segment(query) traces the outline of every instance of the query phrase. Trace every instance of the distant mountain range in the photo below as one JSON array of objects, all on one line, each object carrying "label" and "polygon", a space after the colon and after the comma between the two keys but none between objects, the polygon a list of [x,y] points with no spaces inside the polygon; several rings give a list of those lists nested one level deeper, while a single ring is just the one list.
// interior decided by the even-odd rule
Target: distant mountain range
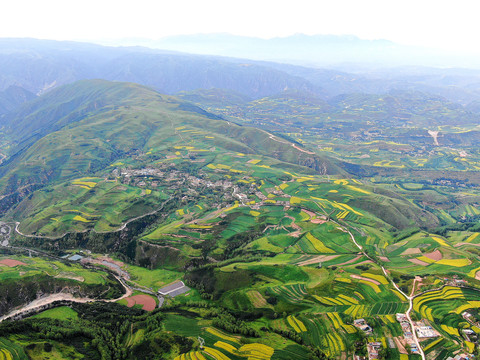
[{"label": "distant mountain range", "polygon": [[[201,45],[206,42],[205,51],[212,51],[207,43],[216,44],[221,40],[226,43],[231,38],[230,47],[258,48],[264,52],[262,61],[211,55],[198,55],[141,47],[111,47],[84,43],[26,39],[0,39],[0,124],[2,116],[33,96],[42,94],[58,86],[86,79],[100,79],[133,82],[148,86],[164,94],[173,94],[201,89],[217,89],[232,92],[250,101],[291,91],[307,92],[326,100],[345,94],[384,94],[393,90],[412,91],[434,94],[464,105],[480,100],[480,70],[426,68],[417,66],[385,69],[343,64],[338,70],[265,61],[267,54],[282,57],[284,53],[314,59],[302,51],[323,52],[328,56],[335,54],[343,59],[354,60],[349,52],[367,48],[369,53],[377,49],[397,49],[397,45],[384,41],[367,42],[351,37],[315,37],[301,36],[272,40],[233,38],[226,35],[216,36],[192,37],[189,43]],[[257,45],[247,46],[250,40]],[[323,46],[332,49],[325,52]],[[186,44],[189,37],[183,37]],[[472,106],[473,112],[479,106]]]},{"label": "distant mountain range", "polygon": [[251,97],[259,97],[271,95],[282,91],[286,88],[293,88],[314,90],[312,85],[306,80],[260,64],[208,56],[201,56],[168,52],[135,47],[131,48],[119,48],[72,42],[62,42],[28,39],[0,39],[0,91],[13,85],[19,86],[38,95],[54,87],[80,80],[98,78],[115,81],[128,81],[150,86],[163,93],[171,94],[184,90],[193,90],[201,88],[228,88]]},{"label": "distant mountain range", "polygon": [[116,40],[114,44],[129,45],[135,44],[153,48],[193,53],[245,58],[256,60],[274,61],[314,67],[322,66],[337,67],[342,65],[353,66],[386,67],[412,65],[443,67],[480,67],[480,56],[474,56],[449,52],[442,50],[402,45],[386,40],[364,40],[352,35],[313,35],[297,34],[285,37],[279,37],[267,39],[239,36],[223,33],[183,35],[163,38],[157,40],[137,39]]}]

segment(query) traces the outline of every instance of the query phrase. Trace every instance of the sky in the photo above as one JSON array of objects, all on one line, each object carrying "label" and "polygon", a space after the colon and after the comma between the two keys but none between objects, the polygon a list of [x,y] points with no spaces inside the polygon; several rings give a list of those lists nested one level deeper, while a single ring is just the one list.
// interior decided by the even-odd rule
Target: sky
[{"label": "sky", "polygon": [[234,0],[134,0],[22,0],[6,1],[0,3],[0,37],[28,37],[45,39],[101,42],[105,40],[135,38],[157,39],[173,35],[207,33],[224,33],[265,38],[280,37],[301,33],[312,35],[317,34],[354,35],[362,39],[386,39],[402,44],[438,48],[456,51],[480,52],[475,46],[478,42],[478,21],[480,6],[479,0],[326,0]]}]

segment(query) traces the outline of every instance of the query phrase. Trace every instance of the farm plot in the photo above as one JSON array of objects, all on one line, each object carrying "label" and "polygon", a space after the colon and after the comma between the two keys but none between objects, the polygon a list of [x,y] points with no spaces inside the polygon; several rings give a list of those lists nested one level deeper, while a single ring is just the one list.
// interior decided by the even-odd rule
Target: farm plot
[{"label": "farm plot", "polygon": [[8,266],[9,267],[15,267],[21,265],[27,265],[27,264],[21,261],[12,259],[3,259],[1,260],[0,261],[0,265]]},{"label": "farm plot", "polygon": [[287,321],[290,326],[298,333],[304,332],[307,331],[307,330],[303,322],[297,318],[293,315],[291,315],[287,317]]},{"label": "farm plot", "polygon": [[297,303],[303,301],[307,295],[306,287],[305,284],[294,284],[292,285],[288,285],[272,287],[268,289],[270,292],[278,295],[282,298],[291,303]]},{"label": "farm plot", "polygon": [[[301,318],[307,327],[307,332],[304,333],[303,337],[307,343],[324,348],[328,356],[338,356],[341,352],[345,351],[348,343],[345,335],[346,329],[342,327],[345,325],[350,332],[347,333],[353,333],[354,329],[350,329],[348,325],[343,324],[343,322],[337,313],[330,313],[330,315],[316,316],[312,314]],[[332,333],[332,328],[338,330],[333,332]]]},{"label": "farm plot", "polygon": [[427,319],[432,323],[440,320],[440,329],[445,333],[451,336],[459,336],[458,330],[460,322],[464,321],[460,314],[470,309],[480,308],[479,292],[475,290],[466,288],[461,288],[450,286],[446,286],[442,289],[428,292],[414,299],[413,309],[423,318]]},{"label": "farm plot", "polygon": [[156,307],[156,300],[152,297],[148,295],[134,295],[136,296],[132,296],[125,299],[127,302],[127,306],[130,307],[137,305],[141,306],[143,310],[149,311],[153,311]]},{"label": "farm plot", "polygon": [[87,285],[94,284],[105,284],[106,280],[103,274],[92,270],[86,269],[77,264],[64,263],[60,261],[52,261],[37,257],[16,257],[16,260],[11,257],[7,259],[3,259],[4,262],[11,265],[11,267],[4,266],[0,266],[0,280],[9,279],[18,279],[33,276],[44,275],[60,279],[67,279],[76,281]]},{"label": "farm plot", "polygon": [[27,360],[29,359],[27,355],[24,351],[22,346],[6,339],[7,338],[0,337],[0,359],[5,360]]},{"label": "farm plot", "polygon": [[450,286],[445,286],[443,289],[435,291],[428,292],[420,296],[415,298],[413,302],[413,309],[418,312],[420,312],[420,307],[426,303],[432,301],[436,300],[457,299],[464,299],[465,297],[463,292],[461,288]]},{"label": "farm plot", "polygon": [[[249,359],[268,360],[271,358],[275,351],[272,347],[263,344],[257,343],[253,343],[244,345],[238,348],[235,346],[230,344],[223,341],[218,341],[214,343],[213,347],[204,347],[204,353],[209,355],[217,359],[229,359],[229,356],[225,356],[225,352],[230,354],[230,356],[239,357],[244,357]],[[180,357],[181,360],[186,359],[186,357],[184,358]]]},{"label": "farm plot", "polygon": [[323,242],[318,239],[309,232],[303,236],[295,246],[299,250],[303,252],[308,254],[323,253],[335,253],[335,251],[326,246]]}]

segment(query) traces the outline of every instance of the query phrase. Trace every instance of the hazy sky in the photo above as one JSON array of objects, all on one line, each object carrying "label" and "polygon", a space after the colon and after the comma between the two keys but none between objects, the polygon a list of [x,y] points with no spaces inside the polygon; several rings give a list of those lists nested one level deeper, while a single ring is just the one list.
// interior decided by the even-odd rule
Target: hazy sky
[{"label": "hazy sky", "polygon": [[0,37],[30,37],[63,40],[95,40],[139,37],[153,39],[179,34],[224,32],[233,34],[267,38],[301,33],[310,34],[352,34],[364,39],[388,39],[399,43],[453,49],[480,51],[472,48],[472,44],[478,44],[478,19],[480,15],[480,1],[462,0],[306,0],[244,0],[240,1],[220,0],[137,0],[133,1],[115,0],[3,0],[0,6]]}]

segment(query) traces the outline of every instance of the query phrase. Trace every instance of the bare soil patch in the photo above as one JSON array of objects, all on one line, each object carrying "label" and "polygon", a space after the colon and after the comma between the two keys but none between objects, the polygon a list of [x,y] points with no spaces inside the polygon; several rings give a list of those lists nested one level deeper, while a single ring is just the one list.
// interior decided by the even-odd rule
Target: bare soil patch
[{"label": "bare soil patch", "polygon": [[357,259],[359,259],[364,255],[358,255],[358,256],[352,259],[342,263],[337,264],[334,266],[341,266],[350,264],[355,262],[359,260]]},{"label": "bare soil patch", "polygon": [[430,259],[437,261],[442,259],[443,257],[442,253],[439,250],[435,250],[435,251],[428,253],[426,253],[423,255]]},{"label": "bare soil patch", "polygon": [[461,242],[456,244],[455,243],[454,247],[459,247],[463,245],[469,245],[473,246],[480,247],[480,244],[469,243],[463,242]]},{"label": "bare soil patch", "polygon": [[326,218],[313,212],[302,208],[302,211],[309,215],[311,219],[310,222],[314,224],[322,224],[326,222]]},{"label": "bare soil patch", "polygon": [[381,283],[379,281],[365,277],[360,276],[358,275],[352,274],[351,277],[357,279],[367,281],[373,283],[377,285],[381,285]]},{"label": "bare soil patch", "polygon": [[408,353],[405,348],[403,344],[399,339],[399,337],[394,337],[395,344],[396,344],[398,349],[401,354],[408,354]]},{"label": "bare soil patch", "polygon": [[390,262],[390,261],[387,257],[383,256],[379,256],[379,259],[385,262]]},{"label": "bare soil patch", "polygon": [[357,264],[358,265],[367,264],[371,264],[374,262],[370,260],[366,260],[364,261],[363,261]]},{"label": "bare soil patch", "polygon": [[404,256],[405,255],[412,255],[421,254],[421,250],[418,248],[409,248],[400,254],[400,255]]},{"label": "bare soil patch", "polygon": [[132,307],[135,305],[143,305],[143,310],[149,311],[153,311],[156,307],[156,301],[151,296],[145,295],[137,295],[126,298],[128,307]]},{"label": "bare soil patch", "polygon": [[408,261],[417,265],[423,266],[427,266],[430,264],[428,263],[415,258],[411,259],[408,259]]},{"label": "bare soil patch", "polygon": [[274,309],[272,305],[267,303],[266,300],[258,291],[254,290],[249,290],[246,294],[249,299],[255,308],[263,308],[265,307]]},{"label": "bare soil patch", "polygon": [[329,261],[336,258],[341,255],[320,255],[304,261],[297,263],[297,265],[302,266],[314,264],[320,262],[324,262]]},{"label": "bare soil patch", "polygon": [[81,282],[84,282],[84,278],[71,273],[61,272],[63,273],[61,273],[54,277],[57,278],[71,279],[74,280]]},{"label": "bare soil patch", "polygon": [[4,260],[0,260],[0,264],[5,265],[9,267],[14,267],[20,265],[28,265],[25,263],[17,260],[9,259],[2,259]]},{"label": "bare soil patch", "polygon": [[292,148],[293,147],[298,150],[305,153],[312,155],[316,153],[308,151],[307,151],[299,147],[294,144],[292,144]]}]

